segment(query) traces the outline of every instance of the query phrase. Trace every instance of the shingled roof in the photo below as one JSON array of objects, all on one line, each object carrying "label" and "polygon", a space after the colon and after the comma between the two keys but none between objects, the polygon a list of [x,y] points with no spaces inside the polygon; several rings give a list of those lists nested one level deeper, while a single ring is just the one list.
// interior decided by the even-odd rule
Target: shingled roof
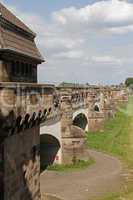
[{"label": "shingled roof", "polygon": [[26,25],[13,14],[4,6],[0,3],[0,14],[1,12],[0,19],[0,51],[10,51],[27,56],[35,59],[39,61],[37,62],[41,62],[44,61],[37,47],[36,46],[34,39],[36,35],[36,34],[29,29]]},{"label": "shingled roof", "polygon": [[24,30],[27,31],[27,32],[32,34],[34,35],[36,34],[27,27],[29,26],[27,26],[20,20],[11,12],[3,5],[0,3],[0,13],[2,17],[11,23]]}]

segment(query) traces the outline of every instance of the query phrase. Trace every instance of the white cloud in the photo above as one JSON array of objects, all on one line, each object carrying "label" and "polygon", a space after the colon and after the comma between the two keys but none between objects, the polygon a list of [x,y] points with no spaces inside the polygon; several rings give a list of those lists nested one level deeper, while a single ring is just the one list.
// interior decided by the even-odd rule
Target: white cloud
[{"label": "white cloud", "polygon": [[92,58],[92,62],[96,63],[109,64],[113,64],[111,65],[115,64],[120,65],[122,63],[122,59],[120,59],[113,57],[105,55],[103,56],[93,56]]},{"label": "white cloud", "polygon": [[[46,67],[41,67],[39,72],[40,80],[61,81],[72,81],[87,82],[96,80],[100,82],[104,81],[107,82],[123,80],[128,74],[133,75],[132,68],[133,61],[132,57],[133,45],[131,45],[132,39],[127,40],[124,44],[124,42],[128,36],[128,34],[133,32],[133,4],[127,2],[115,0],[108,0],[106,1],[100,1],[82,8],[73,7],[62,9],[53,13],[50,21],[46,21],[45,18],[34,13],[24,13],[14,7],[9,6],[16,14],[19,17],[36,32],[38,36],[37,42],[42,53],[47,60]],[[111,80],[111,74],[113,75]]]},{"label": "white cloud", "polygon": [[124,33],[129,31],[133,31],[133,5],[130,3],[124,1],[114,0],[111,0],[107,1],[100,1],[95,3],[91,5],[88,5],[82,8],[78,9],[74,7],[66,8],[56,12],[53,14],[53,18],[55,21],[63,26],[70,26],[74,24],[74,28],[81,28],[84,26],[89,29],[96,29],[105,31],[113,33],[119,33],[117,34]]},{"label": "white cloud", "polygon": [[79,59],[83,57],[84,57],[84,52],[79,50],[72,50],[65,52],[61,52],[57,54],[56,54],[52,57],[56,58],[60,58],[58,59],[62,58],[66,59],[64,58],[69,59]]}]

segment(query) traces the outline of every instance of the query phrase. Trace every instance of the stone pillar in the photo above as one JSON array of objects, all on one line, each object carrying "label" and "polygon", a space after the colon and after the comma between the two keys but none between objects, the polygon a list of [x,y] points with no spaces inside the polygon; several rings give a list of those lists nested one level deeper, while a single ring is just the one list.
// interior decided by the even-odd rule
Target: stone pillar
[{"label": "stone pillar", "polygon": [[71,138],[70,140],[71,136],[71,132],[72,120],[72,106],[70,102],[66,100],[61,103],[61,110],[62,114],[61,119],[61,139],[62,145],[61,143],[62,149],[62,163],[69,163],[73,160],[70,157],[70,153],[68,149],[67,151],[67,146],[69,145]]},{"label": "stone pillar", "polygon": [[105,119],[104,113],[100,112],[101,113],[92,111],[89,113],[88,119],[89,121],[89,131],[94,132],[98,131],[102,129],[103,129],[103,127]]},{"label": "stone pillar", "polygon": [[89,158],[88,152],[86,151],[85,140],[85,133],[82,129],[78,127],[73,125],[73,112],[71,102],[67,101],[63,101],[62,104],[61,108],[62,108],[61,127],[61,131],[62,137],[61,142],[62,140],[62,163],[67,164],[74,164],[79,160],[88,160]]}]

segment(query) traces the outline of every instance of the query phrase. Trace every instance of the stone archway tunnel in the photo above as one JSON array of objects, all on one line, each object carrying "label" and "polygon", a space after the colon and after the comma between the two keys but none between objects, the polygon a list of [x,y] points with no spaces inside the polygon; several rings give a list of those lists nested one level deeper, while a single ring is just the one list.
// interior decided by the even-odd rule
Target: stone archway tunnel
[{"label": "stone archway tunnel", "polygon": [[41,165],[41,169],[44,170],[49,166],[53,164],[56,158],[58,152],[61,146],[60,147],[60,143],[59,140],[55,137],[51,135],[47,134],[43,134],[41,135],[40,136],[40,153]]},{"label": "stone archway tunnel", "polygon": [[86,114],[81,113],[77,115],[73,120],[73,125],[76,126],[80,127],[81,129],[86,130],[87,124],[88,126],[88,121],[86,116],[84,115]]}]

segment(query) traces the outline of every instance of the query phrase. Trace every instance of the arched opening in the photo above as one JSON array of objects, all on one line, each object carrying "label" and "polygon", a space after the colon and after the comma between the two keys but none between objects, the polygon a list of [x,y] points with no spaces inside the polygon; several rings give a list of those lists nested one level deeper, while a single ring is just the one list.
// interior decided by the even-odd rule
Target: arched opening
[{"label": "arched opening", "polygon": [[74,126],[77,126],[84,130],[85,130],[88,123],[87,119],[85,115],[86,114],[81,113],[79,114],[74,118],[73,123]]},{"label": "arched opening", "polygon": [[60,148],[60,144],[58,140],[58,138],[57,140],[54,136],[47,134],[42,134],[44,135],[40,135],[40,152],[41,166],[41,170],[44,170],[49,166],[53,164],[56,158],[58,152]]},{"label": "arched opening", "polygon": [[95,110],[93,111],[100,112],[99,106],[97,105],[95,105],[94,109]]}]

